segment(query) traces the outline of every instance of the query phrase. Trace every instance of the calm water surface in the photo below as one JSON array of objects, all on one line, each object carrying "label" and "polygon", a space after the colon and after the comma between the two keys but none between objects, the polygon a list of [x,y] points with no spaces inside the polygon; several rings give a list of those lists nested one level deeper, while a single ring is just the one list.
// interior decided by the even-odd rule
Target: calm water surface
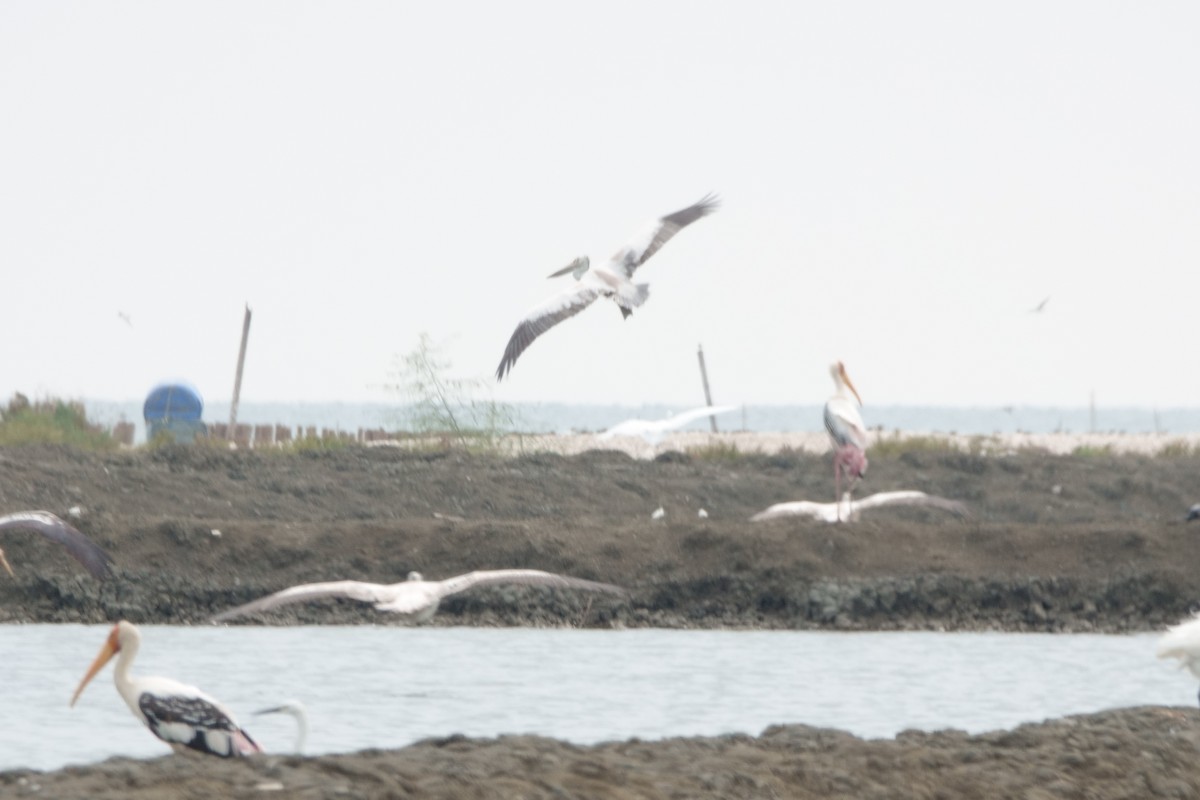
[{"label": "calm water surface", "polygon": [[[984,731],[1069,714],[1140,704],[1194,705],[1197,687],[1193,678],[1154,657],[1155,634],[1124,636],[1083,635],[793,632],[349,627],[237,628],[143,626],[143,648],[133,666],[133,675],[162,675],[198,686],[223,701],[267,751],[289,751],[296,727],[288,716],[253,717],[250,712],[291,698],[306,704],[310,718],[309,754],[398,747],[429,736],[535,733],[578,743],[741,732],[756,734],[774,722],[841,728],[863,737],[889,737],[906,728]],[[23,767],[49,769],[122,755],[144,757],[170,752],[134,718],[112,686],[111,665],[95,678],[74,709],[67,707],[71,694],[107,635],[111,626],[0,625],[0,686],[4,687],[0,748],[0,769]]]}]

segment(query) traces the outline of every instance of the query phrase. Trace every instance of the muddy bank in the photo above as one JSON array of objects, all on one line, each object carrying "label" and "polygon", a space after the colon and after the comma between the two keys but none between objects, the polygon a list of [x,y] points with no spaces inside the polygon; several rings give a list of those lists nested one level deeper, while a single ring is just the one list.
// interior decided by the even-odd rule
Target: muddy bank
[{"label": "muddy bank", "polygon": [[[51,543],[33,534],[10,534],[3,543],[18,577],[0,580],[0,622],[43,621],[198,623],[217,611],[296,583],[347,578],[393,583],[414,569],[436,579],[479,568],[530,567],[620,584],[632,590],[629,601],[536,589],[482,589],[446,599],[434,624],[1091,631],[1153,630],[1182,617],[1200,601],[1200,524],[1185,525],[1182,512],[1200,497],[1200,458],[1098,453],[1065,456],[1028,451],[1002,456],[920,450],[873,454],[864,492],[915,488],[963,500],[974,514],[967,520],[924,509],[880,509],[853,525],[834,526],[798,519],[751,523],[748,517],[777,501],[830,498],[831,466],[827,456],[795,452],[738,456],[720,447],[640,461],[616,451],[498,457],[361,448],[298,453],[234,452],[203,447],[88,454],[57,446],[0,449],[0,512],[42,508],[64,515],[79,507],[78,526],[108,549],[117,563],[117,579],[98,585]],[[387,622],[367,606],[333,601],[290,607],[247,621],[252,624]]]},{"label": "muddy bank", "polygon": [[146,761],[119,759],[46,773],[21,770],[0,773],[0,797],[53,797],[62,800],[173,800],[184,797],[402,798],[648,798],[1088,798],[1096,800],[1200,796],[1200,713],[1195,709],[1144,707],[1075,716],[972,736],[954,729],[930,733],[907,731],[890,740],[863,740],[843,732],[797,725],[772,726],[760,734],[610,743],[584,747],[535,736],[507,736],[496,739],[450,738],[424,741],[403,749],[305,758],[268,756],[236,762],[173,755]]}]

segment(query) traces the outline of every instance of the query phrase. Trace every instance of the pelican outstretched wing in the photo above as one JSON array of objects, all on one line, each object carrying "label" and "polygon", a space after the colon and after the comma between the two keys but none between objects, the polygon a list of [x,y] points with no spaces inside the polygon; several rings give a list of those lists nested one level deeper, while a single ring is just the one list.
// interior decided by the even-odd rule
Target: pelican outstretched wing
[{"label": "pelican outstretched wing", "polygon": [[112,560],[106,552],[84,534],[54,514],[44,511],[26,511],[0,516],[0,532],[17,529],[25,529],[35,531],[60,544],[96,578],[100,580],[110,577],[112,573],[111,566]]},{"label": "pelican outstretched wing", "polygon": [[558,588],[603,592],[623,595],[628,594],[628,590],[615,585],[537,570],[523,569],[504,569],[502,570],[474,571],[435,583],[436,593],[439,598],[460,592],[473,587],[501,584],[543,585]]},{"label": "pelican outstretched wing", "polygon": [[607,439],[617,436],[639,436],[649,433],[658,433],[683,427],[693,421],[707,417],[730,412],[736,410],[738,406],[709,406],[692,409],[662,420],[656,420],[632,419],[621,422],[598,434],[598,439]]},{"label": "pelican outstretched wing", "polygon": [[518,358],[536,338],[561,322],[577,314],[599,297],[601,293],[600,289],[586,282],[580,282],[569,289],[553,296],[529,311],[517,326],[510,338],[496,373],[497,381],[502,380],[511,369]]},{"label": "pelican outstretched wing", "polygon": [[628,278],[676,234],[689,224],[712,212],[718,207],[719,201],[715,194],[709,194],[693,205],[661,218],[644,234],[636,241],[618,251],[612,259],[614,265],[623,270]]},{"label": "pelican outstretched wing", "polygon": [[967,506],[962,502],[935,495],[930,495],[920,491],[910,490],[906,491],[880,492],[863,498],[852,503],[853,510],[857,511],[890,505],[902,505],[925,506],[941,509],[959,516],[970,516],[970,512]]},{"label": "pelican outstretched wing", "polygon": [[342,597],[362,602],[379,603],[392,600],[392,586],[347,580],[339,581],[304,584],[291,587],[223,612],[212,617],[211,622],[221,622],[240,616],[266,610],[284,605],[327,597]]}]

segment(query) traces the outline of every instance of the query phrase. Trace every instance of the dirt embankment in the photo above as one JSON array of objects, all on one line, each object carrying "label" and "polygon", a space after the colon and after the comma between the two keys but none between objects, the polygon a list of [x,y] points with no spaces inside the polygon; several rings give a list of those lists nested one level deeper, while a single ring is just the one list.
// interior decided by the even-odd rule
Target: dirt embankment
[{"label": "dirt embankment", "polygon": [[451,738],[424,741],[403,749],[305,758],[268,756],[239,761],[174,755],[145,761],[121,759],[43,774],[24,770],[0,772],[0,797],[70,800],[176,800],[180,798],[431,798],[525,798],[529,800],[715,798],[796,798],[995,800],[999,798],[1135,800],[1200,796],[1200,770],[1195,761],[1200,742],[1200,713],[1193,709],[1135,708],[1072,717],[972,736],[959,731],[903,732],[891,740],[863,740],[843,732],[797,725],[772,726],[757,737],[745,735],[607,743],[584,748],[536,736],[507,736],[496,739]]},{"label": "dirt embankment", "polygon": [[[475,590],[446,599],[434,624],[453,624],[906,629],[910,628],[1111,631],[1158,628],[1183,616],[1200,601],[1200,523],[1184,524],[1183,511],[1198,498],[1199,458],[1126,455],[1059,456],[1027,452],[1002,457],[935,451],[873,456],[863,493],[916,488],[967,502],[974,515],[964,520],[936,510],[892,508],[869,512],[852,526],[795,519],[750,523],[749,516],[778,501],[830,499],[832,478],[828,457],[799,453],[732,457],[717,448],[704,458],[669,452],[650,462],[611,451],[509,458],[362,448],[289,454],[177,447],[99,455],[52,447],[0,449],[0,512],[44,508],[64,516],[73,505],[82,509],[77,525],[107,548],[117,563],[117,578],[101,585],[89,578],[60,548],[34,534],[12,533],[3,543],[18,577],[0,580],[0,621],[50,621],[196,623],[225,608],[296,583],[345,578],[394,583],[414,569],[436,579],[480,568],[533,567],[621,584],[633,590],[629,601],[536,589]],[[292,606],[257,619],[274,623],[386,622],[367,605],[336,602]],[[666,517],[650,519],[660,505]]]}]

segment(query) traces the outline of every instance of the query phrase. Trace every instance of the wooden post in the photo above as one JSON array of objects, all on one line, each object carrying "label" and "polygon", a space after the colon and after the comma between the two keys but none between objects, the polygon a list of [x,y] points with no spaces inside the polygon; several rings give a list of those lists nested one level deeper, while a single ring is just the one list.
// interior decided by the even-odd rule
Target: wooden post
[{"label": "wooden post", "polygon": [[[704,357],[703,352],[702,345],[698,345],[698,358],[701,377],[707,406],[712,406],[712,402]],[[715,416],[710,416],[711,431],[716,434],[718,430]]]},{"label": "wooden post", "polygon": [[231,403],[229,428],[231,437],[235,435],[240,392],[249,330],[251,319],[251,311],[247,303],[245,307],[244,320],[233,391]]}]

